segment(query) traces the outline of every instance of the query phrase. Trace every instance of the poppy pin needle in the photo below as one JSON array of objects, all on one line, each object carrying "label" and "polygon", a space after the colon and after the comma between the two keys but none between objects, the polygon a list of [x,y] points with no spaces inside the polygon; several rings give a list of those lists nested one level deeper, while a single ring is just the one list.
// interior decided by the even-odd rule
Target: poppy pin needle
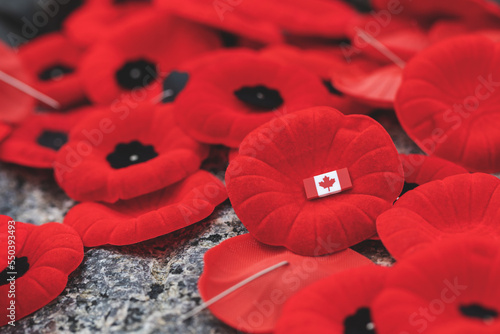
[{"label": "poppy pin needle", "polygon": [[59,102],[53,99],[32,87],[25,83],[17,79],[2,71],[0,71],[0,80],[9,85],[25,93],[26,94],[31,96],[41,102],[55,109],[60,109],[61,106]]},{"label": "poppy pin needle", "polygon": [[196,315],[211,305],[239,289],[257,279],[279,268],[289,264],[289,261],[282,261],[255,274],[229,288],[212,298],[195,308],[181,317],[181,321],[184,321]]},{"label": "poppy pin needle", "polygon": [[356,33],[364,40],[369,44],[375,48],[381,53],[398,66],[403,69],[407,63],[394,53],[383,44],[375,38],[362,29],[356,27]]}]

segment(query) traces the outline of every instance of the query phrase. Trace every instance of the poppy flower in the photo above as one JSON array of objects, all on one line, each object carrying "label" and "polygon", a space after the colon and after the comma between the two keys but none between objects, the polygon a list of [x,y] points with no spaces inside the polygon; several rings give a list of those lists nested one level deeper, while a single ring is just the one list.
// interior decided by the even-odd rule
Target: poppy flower
[{"label": "poppy flower", "polygon": [[[0,121],[8,123],[18,123],[27,117],[33,110],[35,106],[35,100],[31,97],[1,80],[0,81],[0,103],[2,107],[0,110]],[[32,78],[23,66],[18,56],[7,46],[0,41],[0,71],[4,72],[8,75],[29,85],[32,85]],[[2,127],[6,130],[6,126]]]},{"label": "poppy flower", "polygon": [[495,111],[500,107],[500,68],[490,65],[496,63],[500,56],[500,45],[485,36],[473,35],[450,39],[437,44],[420,53],[409,62],[404,72],[404,78],[395,103],[396,113],[403,128],[424,152],[443,158],[463,166],[471,171],[479,171],[491,173],[500,171],[500,134],[497,129],[500,119]]},{"label": "poppy flower", "polygon": [[0,326],[6,325],[10,322],[18,320],[30,314],[43,307],[56,298],[66,287],[68,275],[76,269],[83,259],[83,246],[79,236],[71,227],[56,223],[50,223],[39,226],[17,222],[6,216],[0,216],[0,253],[1,257],[0,270],[0,292],[2,296],[0,300]]},{"label": "poppy flower", "polygon": [[64,21],[64,33],[77,44],[84,47],[89,47],[102,39],[106,32],[115,27],[123,24],[124,20],[152,9],[152,5],[150,0],[87,0]]},{"label": "poppy flower", "polygon": [[154,84],[158,85],[164,73],[167,73],[181,63],[193,57],[220,46],[220,42],[216,34],[197,25],[160,11],[147,11],[128,20],[110,32],[106,39],[99,43],[89,50],[81,65],[81,71],[85,74],[83,78],[84,87],[90,99],[94,102],[100,104],[110,104],[118,98],[129,99],[136,103],[147,99],[147,92]]},{"label": "poppy flower", "polygon": [[38,90],[56,100],[63,107],[68,107],[79,103],[85,101],[85,95],[80,73],[78,69],[78,65],[83,55],[83,49],[75,45],[63,35],[59,33],[53,33],[38,38],[27,44],[21,47],[18,54],[25,67],[36,80],[33,86]]},{"label": "poppy flower", "polygon": [[125,201],[120,201],[114,204],[103,204],[90,202],[77,205],[70,210],[65,218],[64,223],[73,227],[81,236],[86,247],[93,247],[107,244],[118,245],[126,245],[140,242],[167,234],[195,223],[209,216],[213,211],[215,207],[227,199],[225,187],[217,178],[204,171],[200,171],[191,175],[184,180],[152,193]]},{"label": "poppy flower", "polygon": [[305,333],[328,334],[336,334],[355,333],[372,334],[376,333],[376,326],[371,317],[371,305],[373,301],[383,288],[388,269],[380,266],[364,266],[335,274],[321,280],[303,289],[288,300],[284,307],[275,329],[274,334],[298,334]]},{"label": "poppy flower", "polygon": [[244,50],[219,51],[217,58],[212,56],[212,62],[193,71],[188,85],[177,99],[175,107],[177,111],[176,118],[179,126],[194,138],[202,142],[213,144],[221,144],[231,147],[237,147],[246,135],[255,128],[281,115],[286,114],[309,107],[319,105],[327,105],[329,101],[329,94],[317,76],[301,68],[282,64],[268,59],[252,51]]},{"label": "poppy flower", "polygon": [[500,238],[500,229],[497,224],[498,218],[498,206],[500,202],[499,192],[500,182],[496,177],[486,174],[476,173],[478,174],[462,174],[449,177],[441,181],[434,181],[423,185],[402,196],[396,203],[393,208],[382,214],[377,220],[377,230],[382,241],[393,257],[401,258],[418,250],[452,236],[461,234],[485,236],[496,240]]},{"label": "poppy flower", "polygon": [[[240,331],[255,333],[267,333],[272,332],[281,312],[284,303],[293,295],[303,288],[315,282],[338,272],[358,267],[365,267],[372,263],[369,259],[350,249],[327,256],[321,257],[306,257],[297,255],[281,247],[274,247],[262,244],[249,235],[245,234],[227,240],[209,250],[204,257],[204,270],[198,282],[198,286],[201,297],[206,302],[245,280],[249,282],[223,298],[208,306],[211,312],[220,320]],[[276,268],[264,274],[261,273],[272,267]]]},{"label": "poppy flower", "polygon": [[387,274],[385,287],[375,299],[372,306],[373,318],[376,324],[378,333],[404,333],[413,334],[422,333],[435,334],[498,333],[500,329],[500,302],[498,284],[500,277],[500,248],[497,241],[480,238],[455,238],[442,244],[437,244],[397,263]]},{"label": "poppy flower", "polygon": [[37,113],[32,115],[12,130],[12,134],[0,145],[0,160],[6,162],[14,163],[25,166],[39,168],[51,168],[55,160],[58,150],[67,142],[69,133],[74,126],[83,118],[94,110],[93,108],[85,107],[66,113],[51,112],[45,113]]},{"label": "poppy flower", "polygon": [[175,124],[173,110],[155,110],[152,105],[144,104],[135,109],[112,109],[86,118],[70,132],[68,143],[59,150],[54,166],[57,181],[69,196],[79,201],[97,201],[114,202],[129,199],[161,189],[180,180],[197,171],[202,161],[207,157],[208,148],[196,142],[181,131]]},{"label": "poppy flower", "polygon": [[[226,181],[229,198],[238,217],[256,239],[266,244],[285,247],[296,253],[304,255],[320,255],[342,250],[375,235],[375,218],[390,207],[403,188],[403,173],[398,154],[390,137],[380,124],[365,115],[344,115],[334,109],[326,107],[316,107],[290,114],[266,124],[249,134],[241,144],[239,154],[230,164],[226,173]],[[303,180],[332,171],[338,171],[347,168],[353,188],[331,196],[311,200],[307,199]],[[325,239],[331,240],[331,247],[323,247]]]}]

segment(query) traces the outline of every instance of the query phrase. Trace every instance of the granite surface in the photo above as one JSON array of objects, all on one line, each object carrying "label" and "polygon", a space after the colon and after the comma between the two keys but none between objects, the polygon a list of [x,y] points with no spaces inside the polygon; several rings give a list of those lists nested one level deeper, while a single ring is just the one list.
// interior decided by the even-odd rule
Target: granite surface
[{"label": "granite surface", "polygon": [[[179,321],[179,316],[199,305],[200,297],[197,288],[197,281],[203,270],[203,256],[206,251],[226,239],[245,233],[246,231],[227,200],[208,218],[202,222],[171,234],[132,246],[122,247],[102,247],[86,250],[83,264],[70,276],[67,288],[58,298],[42,309],[27,317],[18,321],[15,328],[5,327],[0,329],[0,333],[179,333],[236,333],[236,331],[218,321],[207,310],[184,322]],[[0,212],[13,217],[18,221],[42,224],[51,221],[62,221],[65,213],[74,203],[57,186],[50,171],[40,171],[9,165],[0,165]],[[388,130],[402,153],[418,153],[418,149],[406,136],[395,121],[394,115],[389,112],[379,112],[375,116]],[[394,262],[379,241],[367,241],[353,248],[381,265],[390,265]],[[207,169],[221,173],[214,161]]]}]

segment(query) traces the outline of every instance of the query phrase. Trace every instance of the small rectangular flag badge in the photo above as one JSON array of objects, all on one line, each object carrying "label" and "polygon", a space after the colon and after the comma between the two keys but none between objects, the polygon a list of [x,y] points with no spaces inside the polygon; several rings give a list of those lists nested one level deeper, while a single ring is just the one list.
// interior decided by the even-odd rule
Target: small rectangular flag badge
[{"label": "small rectangular flag badge", "polygon": [[306,193],[308,199],[312,199],[319,198],[339,193],[348,189],[352,189],[352,184],[347,167],[339,170],[333,171],[319,175],[309,178],[303,180]]}]

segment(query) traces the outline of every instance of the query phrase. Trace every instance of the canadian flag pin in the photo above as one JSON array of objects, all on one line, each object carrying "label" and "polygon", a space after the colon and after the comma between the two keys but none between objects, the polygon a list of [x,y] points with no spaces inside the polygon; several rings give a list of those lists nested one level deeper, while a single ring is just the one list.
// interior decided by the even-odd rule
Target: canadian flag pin
[{"label": "canadian flag pin", "polygon": [[329,172],[309,178],[303,180],[306,193],[308,199],[313,199],[328,196],[342,192],[353,187],[349,173],[347,168],[341,169]]}]

